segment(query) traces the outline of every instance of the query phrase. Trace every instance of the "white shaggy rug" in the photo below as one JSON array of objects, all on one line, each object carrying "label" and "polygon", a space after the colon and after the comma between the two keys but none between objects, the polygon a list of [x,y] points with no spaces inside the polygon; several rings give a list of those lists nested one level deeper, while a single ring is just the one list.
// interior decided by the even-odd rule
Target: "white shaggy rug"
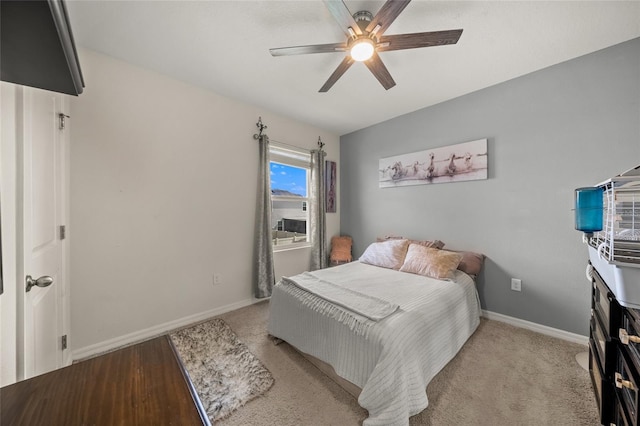
[{"label": "white shaggy rug", "polygon": [[273,385],[274,380],[271,374],[237,337],[228,325],[222,319],[214,319],[169,334],[190,377],[204,408],[212,422],[224,418],[249,401],[263,394]]}]

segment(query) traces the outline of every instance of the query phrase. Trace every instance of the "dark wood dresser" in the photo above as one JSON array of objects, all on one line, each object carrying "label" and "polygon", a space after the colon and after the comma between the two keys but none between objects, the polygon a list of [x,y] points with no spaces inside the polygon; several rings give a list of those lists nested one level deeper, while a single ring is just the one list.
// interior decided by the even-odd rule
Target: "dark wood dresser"
[{"label": "dark wood dresser", "polygon": [[640,353],[640,311],[621,306],[598,272],[594,268],[592,283],[592,302],[589,347],[589,369],[599,410],[601,424],[608,426],[612,425],[621,426],[639,425]]},{"label": "dark wood dresser", "polygon": [[0,389],[0,425],[48,425],[53,426],[100,425],[210,425],[208,419],[173,346],[166,335],[125,348],[23,381],[5,387]]}]

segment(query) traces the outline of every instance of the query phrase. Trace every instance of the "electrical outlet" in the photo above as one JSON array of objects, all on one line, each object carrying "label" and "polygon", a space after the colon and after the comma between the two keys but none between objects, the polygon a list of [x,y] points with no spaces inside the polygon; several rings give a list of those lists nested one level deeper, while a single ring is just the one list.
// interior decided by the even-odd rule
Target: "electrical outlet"
[{"label": "electrical outlet", "polygon": [[512,278],[511,281],[511,290],[520,292],[522,283],[521,279]]},{"label": "electrical outlet", "polygon": [[219,285],[222,283],[221,276],[219,273],[214,273],[213,276],[213,285]]}]

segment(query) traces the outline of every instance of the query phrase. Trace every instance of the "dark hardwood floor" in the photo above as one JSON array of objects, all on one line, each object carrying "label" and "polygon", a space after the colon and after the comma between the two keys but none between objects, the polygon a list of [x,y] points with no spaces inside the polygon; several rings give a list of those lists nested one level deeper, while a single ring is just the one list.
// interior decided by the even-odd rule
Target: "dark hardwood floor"
[{"label": "dark hardwood floor", "polygon": [[92,425],[100,426],[127,425],[209,425],[208,420],[167,336],[161,337],[128,347],[5,387],[0,390],[0,425],[24,426],[42,425],[59,426]]}]

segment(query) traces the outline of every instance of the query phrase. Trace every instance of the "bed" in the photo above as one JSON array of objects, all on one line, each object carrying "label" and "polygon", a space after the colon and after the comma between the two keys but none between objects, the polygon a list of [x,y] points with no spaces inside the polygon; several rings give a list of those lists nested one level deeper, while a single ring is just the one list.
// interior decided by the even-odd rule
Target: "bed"
[{"label": "bed", "polygon": [[[409,240],[392,242],[373,243],[358,261],[330,268],[282,278],[274,288],[270,303],[268,330],[271,335],[287,342],[298,350],[331,366],[336,374],[360,390],[357,402],[370,413],[363,425],[409,425],[409,416],[419,413],[428,406],[426,387],[431,380],[456,354],[479,325],[480,305],[474,279],[468,274],[454,267],[446,277],[433,278],[405,268],[411,253],[425,249],[415,249]],[[396,254],[380,257],[380,249],[372,259],[366,255],[377,243],[387,255],[391,245],[396,248]],[[430,252],[441,255],[446,251],[429,248]]]}]

